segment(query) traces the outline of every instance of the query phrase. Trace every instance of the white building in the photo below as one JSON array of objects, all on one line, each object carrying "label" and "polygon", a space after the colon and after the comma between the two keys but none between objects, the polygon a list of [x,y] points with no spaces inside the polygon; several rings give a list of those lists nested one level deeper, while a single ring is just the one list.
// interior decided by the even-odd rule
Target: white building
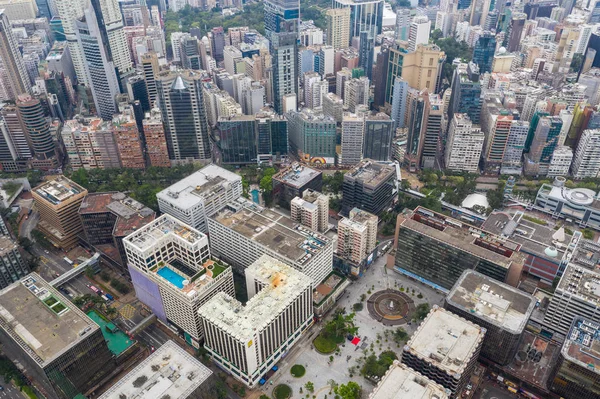
[{"label": "white building", "polygon": [[344,106],[351,112],[357,112],[357,106],[362,105],[368,106],[369,100],[369,94],[370,82],[368,77],[363,76],[361,77],[348,80],[344,82],[344,90],[343,94]]},{"label": "white building", "polygon": [[358,265],[376,248],[377,240],[377,233],[378,217],[368,212],[355,208],[350,211],[348,218],[344,217],[338,222],[338,235],[336,255],[343,259]]},{"label": "white building", "polygon": [[360,116],[353,113],[345,112],[343,115],[342,123],[341,146],[341,155],[340,164],[352,166],[358,164],[362,159],[364,128],[364,118],[361,114]]},{"label": "white building", "polygon": [[596,178],[600,172],[600,129],[589,129],[584,131],[579,141],[574,157],[572,168],[572,174],[575,179],[582,179],[587,177]]},{"label": "white building", "polygon": [[416,51],[417,45],[422,44],[427,44],[429,41],[429,35],[431,27],[431,21],[425,16],[418,16],[413,19],[410,26],[409,31],[408,44],[409,42],[408,51],[412,52]]},{"label": "white building", "polygon": [[207,219],[225,206],[228,202],[236,200],[242,195],[242,182],[240,176],[216,165],[210,164],[158,193],[157,198],[160,211],[171,215],[189,225],[205,233],[209,231]]},{"label": "white building", "polygon": [[122,240],[127,256],[128,267],[138,299],[151,309],[158,319],[185,334],[190,343],[197,348],[204,335],[197,309],[218,292],[234,295],[233,275],[230,267],[220,262],[211,260],[207,236],[169,215],[163,215]]},{"label": "white building", "polygon": [[302,193],[302,198],[296,197],[290,202],[291,212],[291,219],[298,222],[314,231],[325,232],[329,226],[328,220],[329,204],[329,197],[311,189],[307,189]]},{"label": "white building", "polygon": [[262,255],[266,254],[286,263],[310,277],[316,286],[332,272],[333,254],[333,244],[331,240],[320,233],[314,232],[296,223],[289,218],[272,210],[263,208],[249,201],[239,199],[238,201],[228,204],[226,208],[208,220],[211,245],[211,250],[227,262],[241,271],[247,268]]},{"label": "white building", "polygon": [[[197,398],[202,392],[206,393],[211,384],[212,371],[193,356],[180,347],[174,342],[169,340],[130,371],[103,394],[98,399],[145,398],[171,398],[176,399]],[[139,385],[140,377],[144,377],[144,383]]]},{"label": "white building", "polygon": [[449,399],[450,391],[421,374],[413,370],[396,359],[386,373],[377,384],[377,385],[367,399],[408,399],[406,398],[419,399],[433,398],[440,399]]},{"label": "white building", "polygon": [[501,168],[501,174],[521,174],[522,168],[522,160],[523,152],[529,129],[529,122],[520,120],[516,121],[512,121],[510,126],[509,135],[507,141]]},{"label": "white building", "polygon": [[468,114],[455,114],[450,125],[447,141],[445,159],[446,168],[455,171],[463,171],[471,173],[477,173],[479,169],[479,162],[485,138],[483,133],[478,126],[473,126]]},{"label": "white building", "polygon": [[573,152],[571,148],[566,146],[558,146],[553,152],[548,171],[547,177],[566,176],[568,175],[571,165],[573,157]]},{"label": "white building", "polygon": [[246,271],[246,282],[249,300],[244,306],[231,296],[223,293],[218,294],[202,307],[199,311],[206,334],[204,346],[213,359],[222,368],[229,371],[233,377],[250,387],[254,387],[267,372],[286,354],[313,322],[312,289],[311,279],[281,262],[266,255],[262,255]]}]

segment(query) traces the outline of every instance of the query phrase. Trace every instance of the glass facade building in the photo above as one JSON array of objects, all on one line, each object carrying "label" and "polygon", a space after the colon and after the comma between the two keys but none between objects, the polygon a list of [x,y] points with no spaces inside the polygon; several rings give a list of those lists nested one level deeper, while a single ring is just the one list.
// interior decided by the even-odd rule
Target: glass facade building
[{"label": "glass facade building", "polygon": [[377,161],[391,161],[392,146],[392,142],[394,135],[394,121],[384,114],[378,114],[366,118],[364,124],[364,132],[363,157]]},{"label": "glass facade building", "polygon": [[220,150],[222,158],[222,162],[226,164],[242,164],[257,163],[256,121],[254,116],[240,115],[226,119],[224,118],[218,121],[217,133],[218,137],[218,146]]}]

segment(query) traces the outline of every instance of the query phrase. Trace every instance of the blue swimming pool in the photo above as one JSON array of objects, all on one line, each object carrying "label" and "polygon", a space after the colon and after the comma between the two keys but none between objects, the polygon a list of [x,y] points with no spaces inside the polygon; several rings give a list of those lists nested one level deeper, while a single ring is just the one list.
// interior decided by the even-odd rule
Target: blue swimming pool
[{"label": "blue swimming pool", "polygon": [[177,287],[181,289],[184,287],[183,281],[184,283],[185,278],[181,276],[169,268],[167,267],[161,267],[157,272],[157,274],[164,278],[172,284]]},{"label": "blue swimming pool", "polygon": [[259,190],[257,189],[253,189],[252,191],[251,189],[252,200],[257,204],[259,204]]}]

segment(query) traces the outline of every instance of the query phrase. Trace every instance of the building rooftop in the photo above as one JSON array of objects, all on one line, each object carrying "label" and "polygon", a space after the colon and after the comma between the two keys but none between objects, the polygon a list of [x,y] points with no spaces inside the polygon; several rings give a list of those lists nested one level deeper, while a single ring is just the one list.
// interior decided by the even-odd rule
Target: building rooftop
[{"label": "building rooftop", "polygon": [[574,320],[568,335],[561,350],[562,356],[567,360],[575,363],[582,367],[587,369],[597,374],[600,374],[600,324],[595,322],[589,321],[578,315]]},{"label": "building rooftop", "polygon": [[18,248],[18,247],[14,240],[12,239],[8,236],[4,235],[0,235],[0,256],[4,255],[6,253],[14,250]]},{"label": "building rooftop", "polygon": [[401,223],[402,226],[458,248],[479,258],[485,259],[508,269],[514,262],[521,264],[525,261],[523,254],[518,253],[522,245],[460,221],[432,211],[422,207],[417,207],[414,211],[410,212]]},{"label": "building rooftop", "polygon": [[512,333],[520,334],[524,329],[537,301],[534,297],[513,287],[486,276],[473,270],[467,269],[463,273],[446,298],[447,302],[488,322]]},{"label": "building rooftop", "polygon": [[0,291],[0,328],[4,329],[24,350],[36,363],[43,367],[51,362],[60,355],[100,327],[53,288],[36,273],[32,273],[21,280],[12,284]]},{"label": "building rooftop", "polygon": [[555,342],[536,335],[526,330],[523,334],[517,354],[514,359],[504,370],[508,373],[523,381],[530,383],[547,392],[547,384],[558,359],[560,348]]},{"label": "building rooftop", "polygon": [[481,344],[485,334],[485,329],[435,305],[429,314],[420,325],[404,347],[404,351],[408,351],[423,359],[450,374],[462,373],[466,365]]},{"label": "building rooftop", "polygon": [[296,197],[292,199],[291,203],[300,207],[310,210],[315,210],[318,208],[317,205],[304,199],[299,197]]},{"label": "building rooftop", "polygon": [[330,244],[331,240],[323,235],[313,231],[272,210],[263,208],[251,202],[245,200],[231,203],[221,211],[214,215],[213,219],[221,224],[285,257],[290,260],[304,264]]},{"label": "building rooftop", "polygon": [[344,179],[360,180],[364,186],[375,187],[386,181],[391,177],[394,177],[396,173],[394,167],[384,164],[380,164],[370,160],[365,160],[356,167],[344,175]]},{"label": "building rooftop", "polygon": [[419,373],[397,360],[395,360],[386,373],[369,396],[369,399],[403,399],[407,398],[414,399],[448,399],[450,394],[447,389]]},{"label": "building rooftop", "polygon": [[366,211],[362,210],[358,208],[354,208],[349,212],[349,217],[352,221],[364,224],[370,221],[374,221],[376,224],[378,221],[378,216],[377,216]]},{"label": "building rooftop", "polygon": [[[99,398],[102,399],[118,399],[125,398],[129,399],[158,398],[184,399],[188,397],[210,378],[213,373],[197,359],[173,342],[169,340],[122,378]],[[146,380],[143,384],[139,384],[140,379]]]},{"label": "building rooftop", "polygon": [[287,185],[294,187],[299,188],[303,186],[317,177],[323,173],[305,166],[294,163],[288,168],[282,170],[273,176],[273,180],[275,180]]},{"label": "building rooftop", "polygon": [[264,284],[263,288],[243,305],[235,299],[223,292],[218,293],[199,309],[200,316],[209,320],[239,340],[245,342],[250,342],[259,332],[265,328],[304,291],[312,286],[312,280],[306,275],[267,255],[263,255],[246,269],[246,275],[254,278]]},{"label": "building rooftop", "polygon": [[54,205],[58,205],[64,201],[71,199],[73,197],[88,191],[74,182],[63,176],[60,176],[52,180],[44,183],[34,188],[34,192],[36,193],[47,201]]},{"label": "building rooftop", "polygon": [[556,288],[556,290],[564,291],[572,296],[578,296],[581,300],[595,304],[596,306],[600,305],[600,272],[597,270],[590,270],[574,264],[568,264]]},{"label": "building rooftop", "polygon": [[[582,207],[592,208],[595,210],[600,210],[600,201],[598,198],[598,194],[592,190],[584,188],[577,188],[571,189],[548,184],[543,184],[539,190],[538,195],[542,194],[561,202],[566,202],[571,204],[578,209]],[[561,212],[568,215],[573,212],[564,206],[561,211]]]},{"label": "building rooftop", "polygon": [[231,184],[235,182],[241,183],[241,177],[238,175],[214,164],[210,164],[190,175],[158,193],[157,198],[167,202],[172,203],[183,209],[187,209],[192,208],[205,201],[210,199],[210,197],[224,190]]},{"label": "building rooftop", "polygon": [[123,241],[129,243],[140,251],[144,251],[152,247],[159,245],[167,238],[173,238],[182,241],[187,242],[187,245],[194,245],[198,243],[202,240],[206,240],[206,236],[201,232],[187,225],[168,214],[164,214],[152,222],[144,226],[128,236]]}]

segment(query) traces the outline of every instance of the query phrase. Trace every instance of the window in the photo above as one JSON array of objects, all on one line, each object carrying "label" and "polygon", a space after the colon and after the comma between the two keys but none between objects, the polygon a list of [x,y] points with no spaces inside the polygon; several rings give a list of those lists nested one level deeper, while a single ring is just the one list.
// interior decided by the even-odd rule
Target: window
[{"label": "window", "polygon": [[432,58],[430,58],[429,61],[429,66],[432,66],[433,64],[434,59]]}]

